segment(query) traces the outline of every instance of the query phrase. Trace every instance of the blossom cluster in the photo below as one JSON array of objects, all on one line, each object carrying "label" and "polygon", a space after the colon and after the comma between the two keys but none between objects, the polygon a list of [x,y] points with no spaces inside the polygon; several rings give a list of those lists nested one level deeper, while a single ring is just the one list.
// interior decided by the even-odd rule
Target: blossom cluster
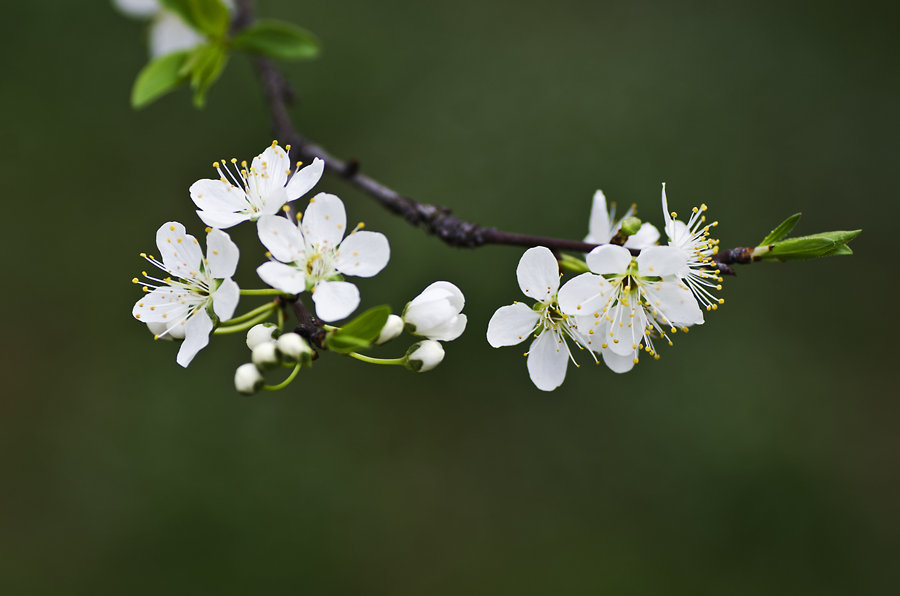
[{"label": "blossom cluster", "polygon": [[721,288],[721,277],[712,260],[718,241],[710,238],[710,230],[717,222],[706,224],[706,205],[694,208],[687,222],[678,221],[676,213],[670,213],[663,184],[662,197],[667,244],[658,246],[660,232],[648,222],[640,224],[633,216],[633,207],[619,221],[614,218],[614,209],[608,212],[604,195],[598,190],[594,197],[587,242],[600,244],[586,255],[583,264],[587,271],[570,279],[560,287],[561,275],[557,258],[547,247],[529,248],[521,258],[516,272],[521,291],[536,302],[531,306],[518,302],[499,308],[488,323],[487,340],[494,347],[517,345],[533,337],[526,356],[529,376],[540,390],[551,391],[563,383],[570,360],[577,365],[569,342],[618,374],[628,372],[638,361],[642,350],[655,358],[659,357],[656,345],[661,341],[672,344],[670,336],[704,322],[704,310],[714,310],[724,301],[711,293]]},{"label": "blossom cluster", "polygon": [[[282,333],[285,299],[295,303],[307,292],[311,297],[317,319],[333,332],[341,329],[327,324],[349,317],[360,305],[360,292],[346,277],[373,277],[390,261],[390,245],[382,233],[363,230],[362,222],[349,230],[343,202],[334,194],[318,193],[310,199],[305,210],[293,217],[290,204],[310,192],[324,174],[324,162],[317,158],[303,168],[299,161],[293,169],[289,160],[290,145],[284,149],[275,142],[249,163],[235,159],[213,163],[218,178],[197,180],[188,190],[199,218],[207,225],[206,252],[180,222],[168,221],[157,230],[156,241],[160,258],[141,252],[141,256],[164,273],[158,276],[142,272],[144,279],[134,278],[146,294],[134,304],[132,316],[146,324],[157,339],[182,340],[176,361],[185,368],[209,341],[210,334],[250,330],[247,343],[252,352],[252,362],[239,368],[235,378],[236,387],[243,392],[258,389],[263,370],[284,364],[298,368],[311,362],[312,347],[296,333]],[[465,302],[462,292],[450,282],[438,281],[408,303],[401,316],[391,314],[383,326],[376,329],[377,343],[385,343],[405,331],[424,339],[412,347],[402,359],[380,360],[351,353],[359,359],[379,363],[402,364],[421,373],[435,367],[443,357],[441,342],[454,340],[465,330],[467,319],[461,312]],[[246,222],[254,223],[260,243],[266,250],[266,260],[256,268],[257,274],[271,289],[242,290],[233,279],[241,252],[224,230]],[[234,317],[241,294],[262,295],[278,298],[245,314]],[[277,313],[280,323],[270,328],[261,323]]]}]

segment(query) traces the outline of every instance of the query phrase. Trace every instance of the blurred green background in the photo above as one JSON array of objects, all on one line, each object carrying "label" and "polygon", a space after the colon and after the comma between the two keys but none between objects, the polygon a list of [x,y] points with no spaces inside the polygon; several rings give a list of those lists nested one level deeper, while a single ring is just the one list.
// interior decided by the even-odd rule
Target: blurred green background
[{"label": "blurred green background", "polygon": [[[896,4],[763,1],[727,3],[509,0],[292,2],[259,1],[259,13],[292,21],[317,32],[326,48],[320,61],[284,67],[301,98],[292,112],[301,131],[393,187],[421,200],[452,206],[461,217],[509,230],[575,238],[585,235],[591,195],[596,188],[660,225],[659,186],[665,180],[673,210],[708,202],[724,247],[754,243],[785,216],[803,210],[799,233],[864,227],[853,257],[745,268],[725,284],[726,304],[703,325],[623,377],[593,365],[571,370],[563,388],[547,395],[530,386],[520,348],[492,350],[483,337],[492,310],[520,297],[513,272],[521,251],[512,247],[454,250],[383,212],[369,199],[330,177],[320,186],[345,198],[351,218],[390,236],[393,260],[380,277],[360,283],[365,304],[402,304],[435,279],[452,279],[466,292],[470,328],[436,371],[419,375],[327,357],[285,391],[246,398],[233,392],[232,370],[249,356],[240,336],[219,338],[184,371],[174,363],[175,345],[155,342],[129,314],[138,293],[129,280],[142,269],[159,223],[174,218],[201,232],[186,190],[219,157],[251,158],[271,141],[268,120],[248,60],[235,57],[204,111],[194,111],[184,90],[136,114],[127,106],[131,82],[146,58],[143,25],[115,14],[108,2],[7,3],[3,8],[0,169],[5,184],[3,313],[0,409],[0,590],[5,594],[313,593],[320,594],[885,594],[900,581],[900,411],[896,380],[897,282],[892,267],[898,209],[895,189],[899,152]],[[253,229],[235,232],[244,256],[237,280],[256,287]]]}]

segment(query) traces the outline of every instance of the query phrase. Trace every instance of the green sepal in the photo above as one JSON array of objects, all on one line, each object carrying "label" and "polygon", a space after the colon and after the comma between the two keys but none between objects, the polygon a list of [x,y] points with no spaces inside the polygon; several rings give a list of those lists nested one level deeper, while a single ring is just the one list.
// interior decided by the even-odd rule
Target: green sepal
[{"label": "green sepal", "polygon": [[845,245],[861,234],[861,230],[853,230],[851,231],[837,231],[825,232],[802,237],[791,238],[773,243],[768,246],[759,246],[754,252],[754,258],[762,260],[800,260],[827,256],[852,255],[852,250]]},{"label": "green sepal", "polygon": [[230,15],[229,10],[221,0],[159,0],[163,7],[177,14],[183,21],[194,29],[211,37],[219,38],[224,36],[228,29],[230,22]]},{"label": "green sepal", "polygon": [[187,73],[183,70],[191,55],[191,51],[182,51],[168,54],[153,60],[144,66],[138,74],[132,88],[131,99],[131,104],[134,109],[140,109],[151,103],[160,97],[170,92],[187,80]]},{"label": "green sepal", "polygon": [[326,347],[330,350],[340,353],[345,353],[369,348],[379,335],[391,313],[391,308],[386,305],[371,308],[342,327],[328,334],[325,340]]},{"label": "green sepal", "polygon": [[799,220],[802,214],[801,213],[797,213],[787,218],[772,230],[757,246],[765,246],[779,241],[785,238],[793,229]]},{"label": "green sepal", "polygon": [[243,30],[232,39],[232,45],[238,49],[278,59],[293,60],[299,60],[316,58],[320,54],[321,47],[317,38],[310,32],[287,22],[275,20],[259,20],[249,27]]}]

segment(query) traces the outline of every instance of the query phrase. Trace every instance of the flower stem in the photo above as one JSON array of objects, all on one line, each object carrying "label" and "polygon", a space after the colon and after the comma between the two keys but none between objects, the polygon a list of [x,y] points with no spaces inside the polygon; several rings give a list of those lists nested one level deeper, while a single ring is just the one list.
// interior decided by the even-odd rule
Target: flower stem
[{"label": "flower stem", "polygon": [[264,385],[262,389],[266,391],[276,391],[282,389],[291,383],[296,377],[299,372],[301,367],[300,363],[297,363],[294,368],[290,374],[285,380],[280,383],[276,385]]},{"label": "flower stem", "polygon": [[269,302],[246,313],[223,322],[220,324],[228,326],[234,325],[255,317],[262,313],[275,308],[277,306],[275,302]]},{"label": "flower stem", "polygon": [[276,296],[289,296],[291,295],[279,290],[271,288],[266,288],[262,289],[240,289],[240,295],[261,296],[271,295]]},{"label": "flower stem", "polygon": [[371,357],[355,352],[348,352],[349,356],[358,360],[372,364],[387,365],[403,365],[406,361],[405,357],[387,359]]},{"label": "flower stem", "polygon": [[215,334],[225,334],[241,332],[250,328],[259,323],[263,322],[271,316],[271,310],[268,310],[257,316],[242,323],[236,325],[220,327],[216,328],[213,332]]}]

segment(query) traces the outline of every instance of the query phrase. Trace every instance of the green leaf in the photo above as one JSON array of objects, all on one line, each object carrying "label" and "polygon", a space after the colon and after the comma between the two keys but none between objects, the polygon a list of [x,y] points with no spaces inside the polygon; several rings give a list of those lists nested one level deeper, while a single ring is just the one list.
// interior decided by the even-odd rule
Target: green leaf
[{"label": "green leaf", "polygon": [[582,273],[589,272],[590,270],[585,261],[566,253],[561,254],[560,264],[561,268],[576,273]]},{"label": "green leaf", "polygon": [[186,23],[194,29],[213,37],[223,37],[227,31],[230,23],[230,11],[221,0],[160,0],[163,7],[177,14]]},{"label": "green leaf", "polygon": [[852,250],[845,245],[861,234],[861,230],[854,230],[850,231],[837,231],[825,232],[802,237],[791,238],[773,243],[770,249],[765,252],[760,251],[759,258],[763,260],[771,259],[780,260],[800,260],[820,257],[852,254]]},{"label": "green leaf", "polygon": [[234,37],[232,41],[234,47],[246,51],[265,55],[273,58],[291,60],[310,59],[318,56],[321,48],[318,40],[313,34],[290,23],[273,20],[260,20]]},{"label": "green leaf", "polygon": [[370,347],[372,342],[379,336],[391,312],[390,306],[382,305],[368,310],[339,329],[331,333],[326,339],[326,344],[329,350],[341,353],[345,353]]},{"label": "green leaf", "polygon": [[219,44],[212,43],[199,46],[193,50],[191,56],[184,66],[183,73],[190,75],[190,85],[194,92],[194,105],[199,108],[204,107],[206,93],[215,81],[220,77],[226,63],[227,53],[223,46]]},{"label": "green leaf", "polygon": [[189,59],[190,52],[184,51],[167,54],[146,64],[139,73],[132,88],[131,102],[133,109],[139,109],[173,90],[183,83],[187,78],[184,68]]},{"label": "green leaf", "polygon": [[766,236],[759,244],[759,246],[767,245],[781,240],[789,234],[798,222],[802,214],[800,213],[796,213],[783,221]]}]

